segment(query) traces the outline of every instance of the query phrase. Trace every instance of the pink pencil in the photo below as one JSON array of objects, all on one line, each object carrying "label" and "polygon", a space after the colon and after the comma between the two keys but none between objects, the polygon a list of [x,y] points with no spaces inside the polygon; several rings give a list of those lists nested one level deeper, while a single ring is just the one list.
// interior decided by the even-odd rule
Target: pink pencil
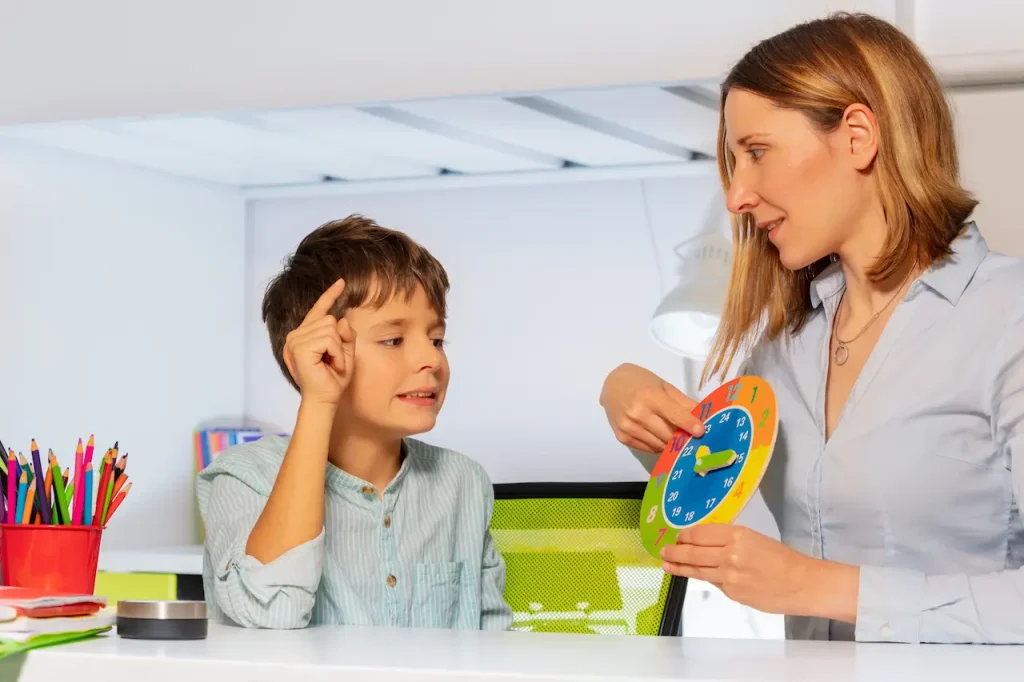
[{"label": "pink pencil", "polygon": [[94,435],[90,435],[88,442],[85,449],[85,457],[83,466],[87,465],[92,462],[93,455],[94,449]]},{"label": "pink pencil", "polygon": [[73,502],[72,525],[81,525],[84,511],[84,457],[82,440],[80,438],[76,447],[74,477],[75,488],[73,492]]}]

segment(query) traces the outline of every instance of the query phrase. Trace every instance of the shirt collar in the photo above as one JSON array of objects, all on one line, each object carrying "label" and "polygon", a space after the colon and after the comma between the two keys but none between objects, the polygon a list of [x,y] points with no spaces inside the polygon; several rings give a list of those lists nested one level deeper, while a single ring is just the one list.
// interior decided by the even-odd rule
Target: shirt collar
[{"label": "shirt collar", "polygon": [[[978,268],[989,252],[986,242],[977,227],[975,221],[970,221],[951,244],[953,253],[935,263],[919,277],[920,281],[952,304],[956,305]],[[838,293],[845,285],[845,280],[840,264],[837,262],[830,265],[811,282],[809,294],[812,308],[818,308],[823,301]]]},{"label": "shirt collar", "polygon": [[[343,470],[328,462],[326,473],[326,483],[329,488],[339,492],[356,492],[363,496],[377,493],[369,483]],[[402,463],[399,470],[394,478],[386,487],[387,491],[396,492],[401,486],[408,473],[410,466],[411,453],[407,442],[404,438],[401,442]]]}]

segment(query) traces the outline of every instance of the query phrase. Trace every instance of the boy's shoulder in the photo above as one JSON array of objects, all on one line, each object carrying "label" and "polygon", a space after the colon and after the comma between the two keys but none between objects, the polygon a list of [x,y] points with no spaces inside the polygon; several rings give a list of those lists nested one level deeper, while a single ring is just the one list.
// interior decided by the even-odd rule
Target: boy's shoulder
[{"label": "boy's shoulder", "polygon": [[408,452],[410,466],[421,475],[454,479],[464,483],[479,485],[492,491],[492,484],[489,476],[483,466],[473,459],[457,451],[431,444],[412,438],[404,439]]},{"label": "boy's shoulder", "polygon": [[257,492],[269,496],[289,443],[289,438],[268,435],[258,440],[232,446],[219,453],[210,464],[199,473],[196,484],[201,488],[210,484],[218,476],[225,475],[238,479]]}]

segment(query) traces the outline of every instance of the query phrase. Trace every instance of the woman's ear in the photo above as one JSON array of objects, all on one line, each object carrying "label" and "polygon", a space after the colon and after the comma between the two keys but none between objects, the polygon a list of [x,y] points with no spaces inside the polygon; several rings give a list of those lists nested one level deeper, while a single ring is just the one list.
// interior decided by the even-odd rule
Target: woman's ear
[{"label": "woman's ear", "polygon": [[843,128],[845,141],[848,145],[848,153],[855,170],[864,171],[870,168],[876,158],[878,149],[878,127],[876,118],[870,108],[860,103],[856,103],[848,106],[843,115],[841,124]]}]

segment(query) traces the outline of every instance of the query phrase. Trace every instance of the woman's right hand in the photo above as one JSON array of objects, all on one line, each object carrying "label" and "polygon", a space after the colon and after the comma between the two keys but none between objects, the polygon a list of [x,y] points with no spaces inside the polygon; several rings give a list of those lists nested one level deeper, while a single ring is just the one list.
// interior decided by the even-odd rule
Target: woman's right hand
[{"label": "woman's right hand", "polygon": [[605,380],[600,397],[600,403],[618,440],[631,448],[659,455],[678,427],[691,434],[700,437],[704,432],[703,422],[691,412],[696,403],[675,387],[644,368],[626,363],[614,369]]}]

